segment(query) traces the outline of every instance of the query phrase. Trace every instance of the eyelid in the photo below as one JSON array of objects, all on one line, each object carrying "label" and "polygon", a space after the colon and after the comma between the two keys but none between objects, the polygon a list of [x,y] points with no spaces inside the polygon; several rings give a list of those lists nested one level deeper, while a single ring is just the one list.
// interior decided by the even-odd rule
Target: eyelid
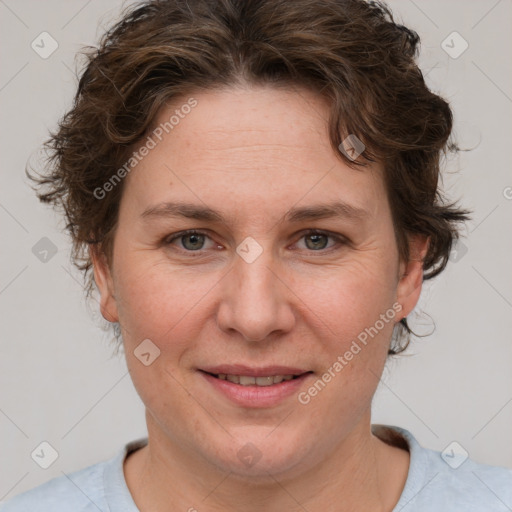
[{"label": "eyelid", "polygon": [[[171,245],[172,242],[188,235],[195,234],[202,235],[209,238],[213,241],[208,231],[203,230],[199,229],[189,229],[178,232],[174,233],[165,237],[162,242],[165,245]],[[180,251],[189,254],[201,254],[205,249],[194,251],[188,251],[184,249],[179,248]]]},{"label": "eyelid", "polygon": [[297,241],[303,238],[304,236],[316,234],[326,236],[334,240],[336,243],[335,245],[329,248],[323,250],[315,251],[311,250],[307,252],[314,254],[315,253],[324,254],[336,249],[341,245],[346,245],[350,243],[348,239],[344,236],[340,234],[331,232],[327,230],[320,229],[314,228],[309,228],[298,233]]},{"label": "eyelid", "polygon": [[[297,233],[294,238],[296,239],[294,244],[305,236],[315,234],[327,236],[336,242],[336,244],[329,248],[316,251],[310,250],[306,252],[314,254],[315,253],[324,254],[337,249],[341,244],[341,246],[349,244],[350,242],[346,237],[340,234],[321,229],[313,228],[308,228]],[[213,241],[209,233],[209,231],[200,229],[190,229],[174,233],[164,238],[163,243],[170,246],[172,242],[181,238],[187,235],[194,234],[202,235],[209,238]],[[202,249],[195,251],[189,251],[179,248],[178,250],[189,255],[200,255],[207,249]]]}]

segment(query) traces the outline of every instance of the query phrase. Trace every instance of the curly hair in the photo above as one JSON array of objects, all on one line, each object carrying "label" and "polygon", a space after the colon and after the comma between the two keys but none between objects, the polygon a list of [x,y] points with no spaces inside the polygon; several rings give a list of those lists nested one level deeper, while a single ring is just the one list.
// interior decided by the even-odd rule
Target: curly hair
[{"label": "curly hair", "polygon": [[[469,212],[445,200],[439,188],[441,159],[447,152],[459,150],[450,138],[453,119],[448,101],[430,91],[416,62],[420,39],[415,32],[395,22],[390,10],[383,2],[358,0],[151,0],[129,7],[120,21],[104,34],[98,48],[86,47],[83,52],[86,59],[72,107],[59,122],[58,128],[45,143],[49,163],[44,173],[28,174],[39,186],[39,199],[63,210],[73,242],[73,261],[84,273],[88,293],[94,288],[89,250],[93,244],[110,260],[123,186],[122,181],[100,200],[95,193],[130,157],[134,147],[150,129],[159,111],[168,101],[193,91],[233,86],[238,83],[304,86],[327,98],[330,105],[328,132],[332,148],[350,167],[365,166],[374,161],[383,162],[385,180],[400,257],[407,262],[409,255],[408,235],[416,234],[429,236],[428,251],[424,259],[424,280],[438,275],[446,267],[453,241],[458,237],[457,223],[467,220]],[[365,145],[364,158],[353,161],[338,149],[348,133],[357,136]],[[397,354],[407,347],[412,332],[404,318],[397,326],[394,346],[390,347],[389,354]]]}]

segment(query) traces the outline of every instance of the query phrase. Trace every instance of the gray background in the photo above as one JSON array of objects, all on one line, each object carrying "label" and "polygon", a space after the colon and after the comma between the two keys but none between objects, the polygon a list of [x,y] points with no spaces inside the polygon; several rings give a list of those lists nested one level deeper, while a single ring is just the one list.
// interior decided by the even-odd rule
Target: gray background
[{"label": "gray background", "polygon": [[[28,1],[0,0],[1,67],[0,82],[2,184],[0,196],[1,247],[0,304],[2,315],[0,395],[0,501],[48,480],[113,456],[125,442],[146,435],[142,404],[131,383],[122,355],[113,355],[110,333],[103,331],[95,303],[85,305],[80,275],[69,264],[69,241],[63,232],[64,224],[49,208],[38,203],[23,174],[28,157],[36,158],[39,146],[69,106],[75,89],[75,54],[83,44],[94,44],[103,31],[117,16],[123,4],[117,1]],[[421,65],[430,86],[449,100],[455,112],[456,134],[461,146],[476,148],[446,161],[445,188],[452,198],[464,197],[464,204],[475,212],[445,274],[425,286],[414,325],[424,333],[436,328],[431,336],[414,342],[407,355],[389,362],[374,402],[374,423],[394,424],[410,429],[423,445],[441,451],[455,440],[478,462],[512,467],[512,390],[511,361],[512,255],[511,96],[512,1],[497,1],[394,0],[389,3],[398,17],[422,36]],[[55,448],[60,456],[47,470],[41,468],[31,459],[31,452],[45,440]],[[53,54],[44,60],[30,46],[46,30],[60,45]],[[444,39],[453,54],[462,48],[459,36],[448,36],[456,30],[470,45],[457,59],[448,55],[441,46]],[[46,236],[58,251],[44,254]]]}]

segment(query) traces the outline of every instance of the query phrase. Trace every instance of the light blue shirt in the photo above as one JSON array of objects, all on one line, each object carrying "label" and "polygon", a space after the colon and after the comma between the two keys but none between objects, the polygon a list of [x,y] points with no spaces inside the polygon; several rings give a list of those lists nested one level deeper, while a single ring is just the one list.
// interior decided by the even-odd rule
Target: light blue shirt
[{"label": "light blue shirt", "polygon": [[[385,426],[389,433],[401,436],[408,447],[410,454],[410,465],[405,486],[399,501],[392,512],[512,512],[512,469],[483,465],[469,459],[458,459],[457,450],[451,449],[442,453],[421,447],[409,431],[395,426]],[[139,512],[132,498],[124,477],[123,462],[127,454],[145,445],[147,437],[129,443],[114,457],[66,476],[59,477],[15,497],[0,507],[1,512]]]}]

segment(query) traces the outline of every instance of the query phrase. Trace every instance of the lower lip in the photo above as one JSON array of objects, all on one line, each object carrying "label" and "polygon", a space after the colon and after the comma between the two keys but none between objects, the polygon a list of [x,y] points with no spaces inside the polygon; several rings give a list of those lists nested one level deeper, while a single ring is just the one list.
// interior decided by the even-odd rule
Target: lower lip
[{"label": "lower lip", "polygon": [[311,373],[304,374],[294,379],[275,384],[268,386],[258,386],[254,385],[246,386],[219,379],[201,370],[200,373],[213,388],[228,398],[233,402],[239,406],[256,408],[271,407],[276,405],[292,395],[296,394],[306,379],[312,375]]}]

